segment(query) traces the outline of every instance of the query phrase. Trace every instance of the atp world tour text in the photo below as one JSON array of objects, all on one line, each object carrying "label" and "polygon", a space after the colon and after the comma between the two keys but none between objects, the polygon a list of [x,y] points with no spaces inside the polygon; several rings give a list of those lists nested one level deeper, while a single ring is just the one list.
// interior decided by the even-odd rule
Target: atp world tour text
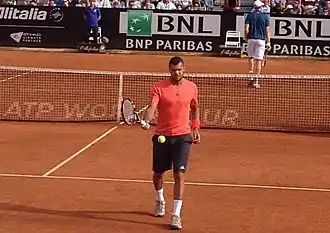
[{"label": "atp world tour text", "polygon": [[[47,119],[52,120],[56,119],[62,121],[74,120],[79,119],[83,120],[98,119],[116,119],[117,115],[118,105],[116,104],[111,105],[102,103],[94,104],[88,103],[84,104],[78,103],[66,103],[36,102],[23,102],[15,101],[10,104],[4,109],[0,109],[0,112],[3,112],[2,117],[4,119],[20,119],[43,120]],[[233,109],[214,108],[213,109],[201,108],[201,120],[205,126],[212,125],[231,126],[235,126],[239,118],[239,112]],[[156,112],[155,119],[157,119],[158,115]]]}]

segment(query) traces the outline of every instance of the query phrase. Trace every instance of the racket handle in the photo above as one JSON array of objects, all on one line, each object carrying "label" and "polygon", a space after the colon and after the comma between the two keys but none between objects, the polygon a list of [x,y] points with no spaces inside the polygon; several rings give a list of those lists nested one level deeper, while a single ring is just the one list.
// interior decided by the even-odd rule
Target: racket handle
[{"label": "racket handle", "polygon": [[150,127],[149,123],[145,122],[147,121],[141,120],[140,123],[142,128],[146,130]]}]

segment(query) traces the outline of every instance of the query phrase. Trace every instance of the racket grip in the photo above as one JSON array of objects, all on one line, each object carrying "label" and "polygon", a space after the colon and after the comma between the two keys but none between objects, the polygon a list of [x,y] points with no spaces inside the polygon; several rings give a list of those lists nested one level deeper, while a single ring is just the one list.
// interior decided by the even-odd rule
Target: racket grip
[{"label": "racket grip", "polygon": [[145,122],[147,121],[141,120],[141,122],[140,123],[142,128],[146,130],[150,127],[149,123]]}]

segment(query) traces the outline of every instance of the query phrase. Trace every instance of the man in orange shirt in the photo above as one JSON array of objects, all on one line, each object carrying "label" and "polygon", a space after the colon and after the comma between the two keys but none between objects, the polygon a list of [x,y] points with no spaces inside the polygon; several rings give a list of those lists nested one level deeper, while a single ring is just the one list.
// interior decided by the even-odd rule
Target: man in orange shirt
[{"label": "man in orange shirt", "polygon": [[[174,190],[174,205],[173,214],[171,220],[171,229],[182,229],[182,224],[180,215],[184,189],[184,173],[186,172],[191,144],[200,142],[199,128],[200,128],[198,99],[198,90],[196,84],[184,78],[183,79],[184,67],[184,61],[179,57],[173,57],[169,62],[169,66],[170,78],[162,80],[154,84],[151,91],[150,101],[142,122],[142,127],[145,129],[149,128],[148,122],[152,121],[155,110],[158,109],[158,125],[152,138],[153,146],[153,182],[156,193],[156,203],[155,216],[162,217],[165,215],[165,204],[163,184],[163,176],[166,171],[171,170],[173,164]],[[163,144],[157,140],[160,135],[165,136],[166,140]],[[190,119],[190,109],[191,111],[191,122]]]}]

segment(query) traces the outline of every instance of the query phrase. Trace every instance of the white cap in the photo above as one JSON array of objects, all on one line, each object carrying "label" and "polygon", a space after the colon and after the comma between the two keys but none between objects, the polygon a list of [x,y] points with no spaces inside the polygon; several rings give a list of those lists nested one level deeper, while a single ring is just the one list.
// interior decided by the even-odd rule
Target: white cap
[{"label": "white cap", "polygon": [[262,1],[258,0],[256,0],[254,3],[254,7],[258,7],[258,8],[263,6],[264,4]]}]

